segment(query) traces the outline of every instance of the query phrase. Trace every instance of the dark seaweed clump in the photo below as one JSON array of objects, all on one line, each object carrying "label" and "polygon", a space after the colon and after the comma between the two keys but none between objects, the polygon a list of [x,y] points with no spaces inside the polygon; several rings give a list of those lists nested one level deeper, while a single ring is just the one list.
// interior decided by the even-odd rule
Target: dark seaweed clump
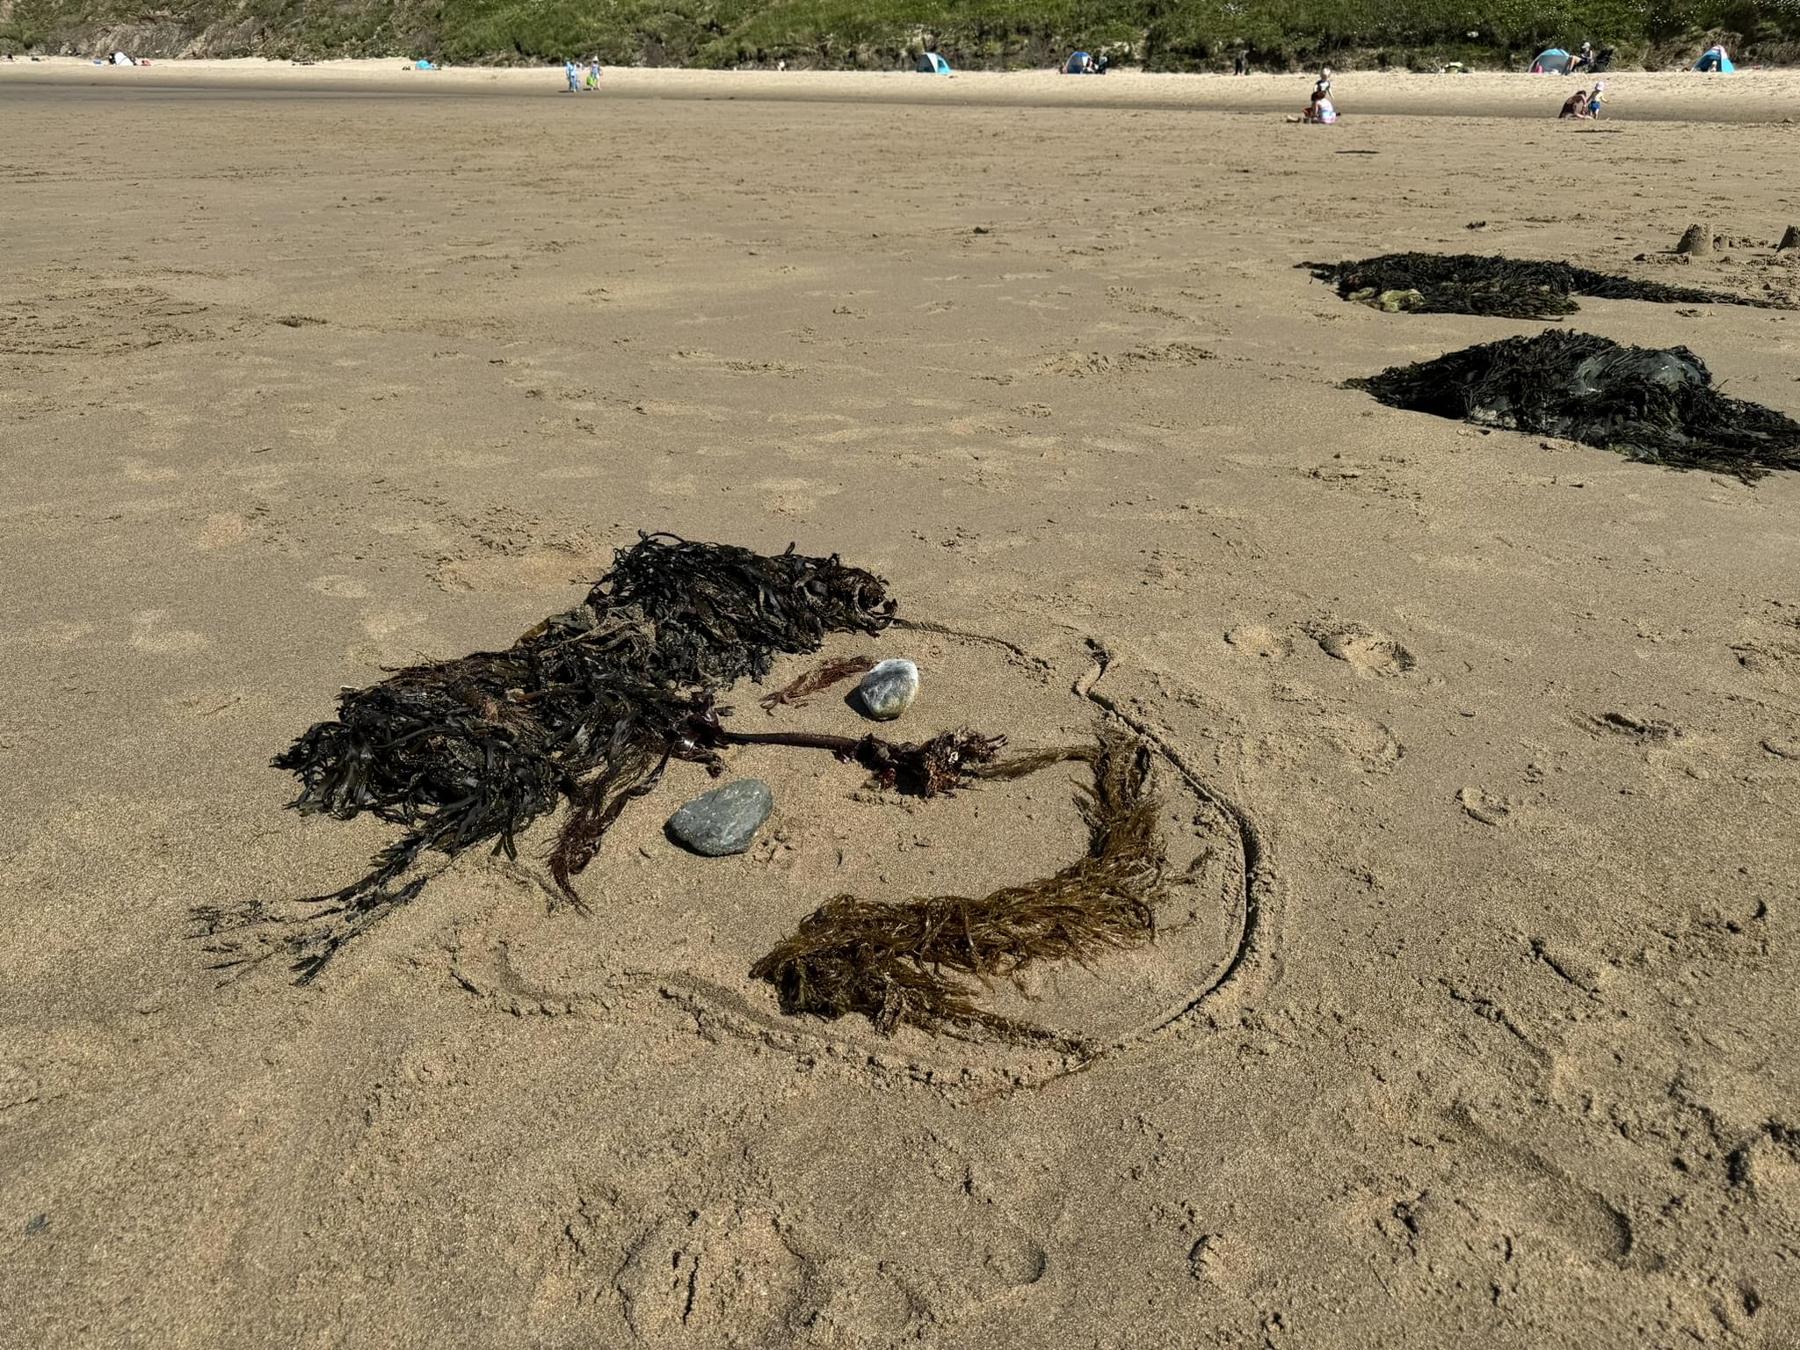
[{"label": "dark seaweed clump", "polygon": [[1431,361],[1391,368],[1376,375],[1347,382],[1388,405],[1478,424],[1570,439],[1671,468],[1715,470],[1752,481],[1775,469],[1800,469],[1800,424],[1776,410],[1719,394],[1702,359],[1683,346],[1664,350],[1622,345],[1594,335],[1552,330],[1528,338],[1516,337],[1453,352]]},{"label": "dark seaweed clump", "polygon": [[[452,854],[488,841],[512,857],[520,830],[567,798],[572,809],[550,861],[555,882],[575,901],[569,878],[582,870],[625,804],[651,789],[671,756],[718,764],[717,747],[730,742],[712,709],[712,696],[743,676],[763,677],[777,654],[812,652],[830,632],[878,632],[896,609],[880,578],[828,556],[762,555],[737,547],[652,534],[616,554],[614,564],[577,608],[542,622],[506,649],[401,670],[378,684],[342,693],[336,718],[312,726],[273,762],[301,779],[297,810],[348,819],[367,812],[406,831],[377,854],[367,875],[318,900],[325,906],[280,944],[307,980],[347,941],[417,893],[422,881],[399,882],[428,849]],[[213,930],[236,926],[223,915],[204,915]]]},{"label": "dark seaweed clump", "polygon": [[1093,784],[1080,803],[1089,834],[1087,852],[1073,864],[1047,877],[975,897],[945,895],[884,904],[844,895],[829,901],[805,919],[795,933],[758,962],[751,975],[775,986],[783,1012],[828,1017],[862,1014],[884,1035],[901,1025],[1074,1048],[1052,1032],[981,1008],[965,978],[1010,977],[1037,963],[1076,960],[1152,939],[1166,868],[1165,847],[1158,825],[1159,806],[1150,784],[1150,755],[1144,744],[1118,731],[1102,730],[1095,747],[1048,752],[999,766],[991,776],[1016,776],[1060,759],[1081,758],[1092,762]]},{"label": "dark seaweed clump", "polygon": [[1567,263],[1460,254],[1443,255],[1407,252],[1354,261],[1302,264],[1319,280],[1334,284],[1341,297],[1392,311],[1461,314],[1534,319],[1577,313],[1574,295],[1668,303],[1714,303],[1776,308],[1773,302],[1693,288],[1670,286],[1581,268]]}]

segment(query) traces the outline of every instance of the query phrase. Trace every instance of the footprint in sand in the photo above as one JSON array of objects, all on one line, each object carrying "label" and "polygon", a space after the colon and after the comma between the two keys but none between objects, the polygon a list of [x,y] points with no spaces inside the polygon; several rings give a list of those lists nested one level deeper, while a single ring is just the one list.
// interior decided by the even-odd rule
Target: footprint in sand
[{"label": "footprint in sand", "polygon": [[692,1347],[787,1343],[794,1314],[809,1283],[809,1266],[786,1245],[772,1216],[753,1210],[692,1210],[660,1221],[634,1243],[614,1280],[631,1331],[640,1342],[657,1345],[678,1343]]},{"label": "footprint in sand", "polygon": [[1268,626],[1259,624],[1248,624],[1235,627],[1224,634],[1227,644],[1252,656],[1273,660],[1284,658],[1292,654],[1292,645],[1288,638]]},{"label": "footprint in sand", "polygon": [[1595,731],[1626,737],[1641,743],[1659,743],[1674,740],[1682,736],[1682,729],[1673,723],[1651,718],[1640,718],[1622,712],[1610,711],[1586,719],[1586,724]]},{"label": "footprint in sand", "polygon": [[1478,787],[1466,786],[1459,791],[1457,799],[1464,813],[1477,822],[1494,827],[1501,827],[1508,824],[1513,814],[1513,807],[1507,800],[1489,793]]},{"label": "footprint in sand", "polygon": [[1401,675],[1413,670],[1417,663],[1408,650],[1392,638],[1354,622],[1328,619],[1305,625],[1304,630],[1326,654],[1349,664],[1359,676],[1372,677]]}]

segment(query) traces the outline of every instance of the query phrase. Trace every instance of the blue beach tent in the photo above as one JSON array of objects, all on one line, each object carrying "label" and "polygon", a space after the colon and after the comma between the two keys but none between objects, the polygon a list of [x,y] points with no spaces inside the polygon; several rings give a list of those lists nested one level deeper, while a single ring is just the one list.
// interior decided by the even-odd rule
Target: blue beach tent
[{"label": "blue beach tent", "polygon": [[1571,56],[1567,51],[1559,48],[1551,48],[1540,52],[1534,59],[1530,69],[1533,73],[1562,74],[1568,73]]},{"label": "blue beach tent", "polygon": [[1715,45],[1705,52],[1693,68],[1697,71],[1709,73],[1734,73],[1735,67],[1722,45]]},{"label": "blue beach tent", "polygon": [[921,73],[941,75],[949,75],[953,73],[952,68],[942,56],[935,52],[924,52],[919,56],[915,65],[915,73]]}]

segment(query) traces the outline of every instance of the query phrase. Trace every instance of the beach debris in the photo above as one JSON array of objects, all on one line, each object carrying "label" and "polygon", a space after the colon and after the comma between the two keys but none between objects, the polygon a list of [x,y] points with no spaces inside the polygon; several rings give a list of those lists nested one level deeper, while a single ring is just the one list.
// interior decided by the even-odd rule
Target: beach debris
[{"label": "beach debris", "polygon": [[1578,312],[1574,295],[1668,303],[1718,303],[1777,308],[1772,301],[1660,284],[1594,271],[1565,263],[1463,254],[1398,253],[1356,261],[1299,264],[1319,280],[1334,284],[1341,298],[1392,312],[1449,313],[1519,318],[1547,318]]},{"label": "beach debris", "polygon": [[866,674],[858,686],[857,698],[861,711],[875,720],[893,720],[908,708],[917,696],[920,681],[916,663],[906,659],[888,659],[878,663]]},{"label": "beach debris", "polygon": [[[748,549],[656,533],[621,551],[579,607],[541,622],[508,648],[400,670],[379,683],[340,694],[336,718],[312,726],[273,762],[301,779],[295,809],[347,820],[368,813],[405,831],[375,855],[365,876],[315,900],[305,917],[267,931],[270,917],[260,904],[196,914],[208,934],[255,928],[262,946],[251,956],[226,943],[224,966],[285,952],[302,981],[311,979],[342,946],[419,893],[424,879],[410,874],[427,850],[453,855],[481,843],[514,858],[518,833],[565,800],[571,806],[549,861],[552,878],[566,900],[581,905],[571,881],[594,856],[607,830],[630,801],[652,790],[671,757],[694,760],[722,773],[717,747],[730,743],[713,696],[744,676],[761,679],[777,654],[815,652],[829,632],[879,633],[897,608],[880,578],[830,557],[758,554]],[[897,786],[955,773],[924,754],[891,752]]]},{"label": "beach debris", "polygon": [[1692,256],[1701,256],[1713,254],[1715,247],[1715,235],[1710,225],[1703,223],[1693,223],[1688,226],[1675,247],[1676,254]]},{"label": "beach debris", "polygon": [[772,811],[773,795],[768,785],[759,779],[746,778],[736,780],[701,795],[679,808],[666,823],[668,833],[691,851],[710,857],[725,856],[744,852]]},{"label": "beach debris", "polygon": [[830,1018],[860,1013],[884,1036],[905,1025],[974,1038],[985,1036],[1070,1050],[1080,1048],[1068,1038],[1030,1022],[993,1013],[975,1000],[982,981],[1019,976],[1033,965],[1076,960],[1152,940],[1167,867],[1147,746],[1120,730],[1103,726],[1094,745],[1046,751],[997,765],[992,776],[1016,776],[1059,761],[1084,760],[1092,764],[1092,785],[1079,800],[1089,842],[1081,859],[1048,876],[976,897],[944,895],[881,903],[846,895],[831,899],[801,922],[796,932],[756,963],[751,976],[774,986],[783,1012]]},{"label": "beach debris", "polygon": [[989,736],[967,729],[941,733],[921,743],[897,743],[872,735],[857,737],[815,732],[739,732],[722,725],[716,710],[705,708],[691,715],[680,736],[689,757],[703,759],[710,751],[729,746],[772,746],[826,750],[842,762],[858,764],[870,772],[874,785],[925,798],[952,793],[994,762],[1005,743],[1004,736]]},{"label": "beach debris", "polygon": [[765,712],[772,714],[780,706],[803,706],[803,701],[813,695],[824,691],[854,675],[860,675],[872,669],[875,663],[870,657],[861,655],[825,661],[813,670],[802,675],[783,688],[760,699],[759,704]]},{"label": "beach debris", "polygon": [[1424,295],[1416,289],[1382,291],[1371,303],[1383,312],[1391,313],[1422,310],[1426,303]]},{"label": "beach debris", "polygon": [[1346,382],[1391,406],[1490,427],[1573,440],[1672,468],[1715,470],[1750,482],[1775,469],[1800,470],[1800,423],[1771,408],[1719,394],[1702,359],[1686,348],[1652,349],[1623,345],[1595,335],[1549,329],[1533,337],[1513,337]]}]

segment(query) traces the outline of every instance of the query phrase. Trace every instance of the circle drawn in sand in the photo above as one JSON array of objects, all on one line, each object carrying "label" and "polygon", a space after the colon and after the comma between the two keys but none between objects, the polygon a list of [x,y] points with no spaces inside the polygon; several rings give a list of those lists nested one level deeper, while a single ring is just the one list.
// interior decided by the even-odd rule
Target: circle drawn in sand
[{"label": "circle drawn in sand", "polygon": [[[590,927],[514,905],[462,931],[452,946],[452,974],[463,988],[512,1012],[611,1007],[623,991],[648,992],[684,1010],[705,1034],[729,1034],[815,1062],[842,1065],[881,1081],[922,1081],[952,1092],[1001,1092],[1042,1084],[1190,1025],[1212,1001],[1267,963],[1276,883],[1261,832],[1247,811],[1211,787],[1172,743],[1108,694],[1112,655],[1095,642],[1055,663],[988,636],[903,620],[878,639],[835,638],[819,654],[779,661],[766,686],[774,690],[825,660],[852,654],[911,657],[921,668],[922,693],[894,734],[908,740],[964,725],[1008,736],[1010,753],[1093,741],[1096,718],[1120,723],[1151,749],[1170,880],[1157,911],[1155,941],[1097,956],[1090,967],[1069,963],[1028,967],[1015,979],[968,985],[983,1010],[1037,1025],[1060,1038],[1057,1050],[903,1027],[884,1038],[862,1017],[785,1016],[771,987],[749,977],[751,966],[824,902],[845,893],[873,903],[943,895],[980,896],[1050,874],[1082,855],[1087,839],[1075,798],[1093,779],[1087,764],[1071,763],[925,801],[870,789],[863,771],[819,755],[744,746],[731,752],[726,777],[760,776],[774,788],[777,809],[748,853],[726,860],[694,858],[670,847],[660,829],[667,812],[711,783],[696,765],[674,765],[658,792],[620,820],[580,883],[593,915]],[[759,712],[754,685],[733,689],[738,727],[859,733],[868,728],[849,705],[852,680],[799,706]]]}]

